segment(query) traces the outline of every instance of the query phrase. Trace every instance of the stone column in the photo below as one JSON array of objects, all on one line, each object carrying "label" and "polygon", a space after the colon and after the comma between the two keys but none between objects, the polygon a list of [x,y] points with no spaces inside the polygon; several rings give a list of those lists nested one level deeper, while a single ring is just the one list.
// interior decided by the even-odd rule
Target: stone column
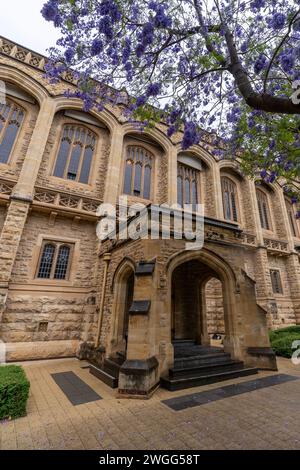
[{"label": "stone column", "polygon": [[300,326],[300,265],[299,258],[298,254],[293,252],[289,256],[287,260],[287,270],[288,278],[290,289],[292,302],[293,302],[296,324]]},{"label": "stone column", "polygon": [[44,152],[50,129],[55,112],[55,101],[49,97],[45,100],[41,106],[39,114],[25,158],[18,182],[13,191],[2,231],[0,238],[0,321],[5,307],[8,290],[8,285],[11,278],[12,271],[30,206],[34,193],[34,189],[40,165]]},{"label": "stone column", "polygon": [[217,163],[213,162],[212,167],[213,182],[214,186],[214,190],[216,205],[215,209],[216,211],[216,218],[220,219],[224,219],[223,207],[222,192],[221,180],[220,169],[217,164]]},{"label": "stone column", "polygon": [[251,204],[253,211],[254,218],[255,224],[255,234],[257,239],[258,245],[263,245],[263,235],[260,220],[258,207],[256,193],[256,189],[254,181],[250,180],[249,181],[249,186],[248,184],[251,203]]},{"label": "stone column", "polygon": [[27,217],[30,205],[30,201],[23,200],[20,198],[12,198],[10,205],[7,212],[6,218],[0,238],[0,321],[1,323],[3,313],[5,308],[8,291],[8,287],[13,267],[17,253],[23,230]]},{"label": "stone column", "polygon": [[119,190],[121,171],[123,159],[123,149],[124,133],[123,129],[121,125],[116,125],[111,134],[111,145],[107,174],[106,179],[106,183],[104,197],[104,203],[116,204],[120,192]]},{"label": "stone column", "polygon": [[169,176],[168,179],[169,189],[168,187],[169,192],[168,196],[169,202],[168,200],[169,205],[177,204],[177,148],[174,146],[169,148],[168,155],[168,172]]},{"label": "stone column", "polygon": [[133,302],[129,312],[129,326],[128,335],[127,356],[126,360],[120,369],[119,380],[119,395],[141,398],[148,398],[156,389],[159,383],[159,364],[155,355],[156,341],[155,335],[156,321],[156,315],[159,310],[159,306],[155,297],[156,289],[154,272],[155,266],[153,263],[140,263],[137,267],[135,275],[134,295]]},{"label": "stone column", "polygon": [[18,182],[13,191],[13,196],[23,198],[32,198],[37,177],[51,127],[55,113],[56,105],[55,100],[49,97],[45,100],[41,106],[37,121],[32,136],[24,161]]}]

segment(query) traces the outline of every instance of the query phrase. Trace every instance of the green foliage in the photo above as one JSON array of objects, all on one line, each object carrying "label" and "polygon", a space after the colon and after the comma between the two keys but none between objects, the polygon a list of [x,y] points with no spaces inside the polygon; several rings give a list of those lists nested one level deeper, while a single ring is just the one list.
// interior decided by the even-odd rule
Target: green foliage
[{"label": "green foliage", "polygon": [[26,415],[26,406],[29,394],[30,383],[29,382],[22,367],[12,365],[0,367],[0,419],[12,419],[24,416]]},{"label": "green foliage", "polygon": [[294,351],[292,348],[293,341],[300,340],[300,326],[293,326],[285,328],[276,330],[269,333],[270,337],[271,345],[273,349],[278,356],[282,356],[290,359]]}]

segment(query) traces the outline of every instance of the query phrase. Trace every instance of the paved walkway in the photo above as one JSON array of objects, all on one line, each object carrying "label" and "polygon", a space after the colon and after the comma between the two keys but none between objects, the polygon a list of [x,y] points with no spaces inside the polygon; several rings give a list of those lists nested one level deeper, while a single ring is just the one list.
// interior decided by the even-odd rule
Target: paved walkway
[{"label": "paved walkway", "polygon": [[[173,393],[160,389],[149,401],[137,400],[115,399],[116,393],[82,368],[85,364],[74,359],[43,361],[23,364],[31,383],[30,398],[28,404],[28,416],[17,420],[0,423],[0,449],[139,449],[199,449],[300,449],[300,365],[294,366],[288,359],[279,359],[279,373],[298,376],[299,380],[292,381],[234,396],[179,411],[175,411],[163,404],[162,400],[191,394],[216,388],[216,384]],[[103,399],[91,403],[73,406],[52,378],[50,374],[73,371]],[[256,376],[221,383],[227,385],[251,380]],[[266,377],[275,373],[265,372],[255,377]]]}]

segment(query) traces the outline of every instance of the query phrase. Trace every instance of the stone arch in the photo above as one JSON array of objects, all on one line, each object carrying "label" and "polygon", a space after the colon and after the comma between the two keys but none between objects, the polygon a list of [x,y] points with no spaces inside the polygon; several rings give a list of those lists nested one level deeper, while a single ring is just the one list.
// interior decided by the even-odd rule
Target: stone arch
[{"label": "stone arch", "polygon": [[[112,133],[115,128],[118,124],[118,122],[115,116],[107,110],[105,108],[103,111],[99,112],[93,109],[92,109],[86,114],[89,114],[104,124],[108,129]],[[69,109],[70,110],[82,111],[82,103],[79,99],[73,98],[59,97],[55,97],[56,106],[55,113],[65,110]]]},{"label": "stone arch", "polygon": [[172,146],[172,143],[168,137],[159,130],[157,129],[156,128],[142,131],[138,131],[136,127],[129,123],[127,123],[122,126],[124,134],[124,138],[129,134],[135,134],[140,136],[141,138],[144,134],[144,136],[148,136],[154,140],[157,144],[162,147],[163,151],[167,154]]},{"label": "stone arch", "polygon": [[200,146],[194,145],[189,148],[187,152],[183,151],[181,145],[181,143],[180,143],[176,145],[177,152],[177,156],[178,155],[182,153],[188,153],[197,157],[210,169],[212,168],[215,162],[215,158],[208,152]]},{"label": "stone arch", "polygon": [[126,327],[128,330],[128,313],[131,301],[133,300],[133,291],[134,283],[135,263],[130,257],[125,257],[116,269],[113,275],[111,287],[111,291],[114,299],[112,309],[111,327],[110,342],[108,346],[108,355],[111,356],[118,352],[125,353],[127,348]]},{"label": "stone arch", "polygon": [[146,130],[142,132],[137,130],[135,127],[128,123],[127,123],[122,126],[123,136],[123,141],[122,154],[120,162],[120,166],[122,177],[120,184],[120,193],[122,194],[124,188],[125,170],[126,148],[129,142],[135,143],[134,145],[140,145],[148,149],[154,156],[152,168],[150,198],[145,200],[151,200],[159,204],[166,203],[168,200],[168,183],[167,185],[165,175],[167,175],[168,181],[171,181],[171,176],[170,172],[172,165],[172,154],[174,148],[168,138],[156,129]]},{"label": "stone arch", "polygon": [[[239,286],[237,277],[231,266],[222,258],[204,247],[202,250],[194,252],[192,251],[183,251],[172,256],[169,260],[166,267],[166,271],[168,290],[168,297],[167,301],[168,305],[172,305],[172,285],[173,275],[176,269],[181,266],[192,261],[198,262],[207,269],[199,278],[199,291],[201,294],[206,283],[211,277],[215,277],[221,281],[222,285],[224,308],[224,318],[226,334],[226,339],[224,343],[225,350],[235,356],[235,339],[237,327],[236,323],[237,315],[235,303],[235,296],[239,291]],[[199,330],[197,334],[197,340],[204,343],[208,340],[206,331],[198,324]],[[205,312],[200,312],[200,314],[203,318]],[[170,330],[170,341],[171,335],[172,324]],[[200,304],[204,301],[201,297]]]},{"label": "stone arch", "polygon": [[40,107],[49,95],[47,89],[43,86],[36,80],[29,76],[25,73],[21,71],[14,68],[10,68],[5,65],[0,65],[0,79],[11,83],[23,90],[37,100]]}]

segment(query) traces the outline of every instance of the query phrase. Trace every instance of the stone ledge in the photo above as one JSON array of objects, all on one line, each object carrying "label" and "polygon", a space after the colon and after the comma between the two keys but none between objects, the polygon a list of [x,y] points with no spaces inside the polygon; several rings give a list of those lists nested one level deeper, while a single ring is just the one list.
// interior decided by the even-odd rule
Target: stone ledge
[{"label": "stone ledge", "polygon": [[70,357],[75,357],[79,344],[79,340],[63,340],[61,341],[49,341],[31,342],[9,343],[5,343],[6,351],[6,362],[27,361],[45,359],[63,358]]},{"label": "stone ledge", "polygon": [[272,348],[266,347],[248,347],[247,352],[251,355],[256,355],[271,356],[275,356],[275,354]]},{"label": "stone ledge", "polygon": [[149,372],[154,369],[158,367],[159,364],[157,358],[154,356],[145,360],[126,360],[122,366],[121,365],[120,372],[121,372],[126,375],[132,375],[130,374],[138,375],[142,375],[146,373],[144,372]]}]

